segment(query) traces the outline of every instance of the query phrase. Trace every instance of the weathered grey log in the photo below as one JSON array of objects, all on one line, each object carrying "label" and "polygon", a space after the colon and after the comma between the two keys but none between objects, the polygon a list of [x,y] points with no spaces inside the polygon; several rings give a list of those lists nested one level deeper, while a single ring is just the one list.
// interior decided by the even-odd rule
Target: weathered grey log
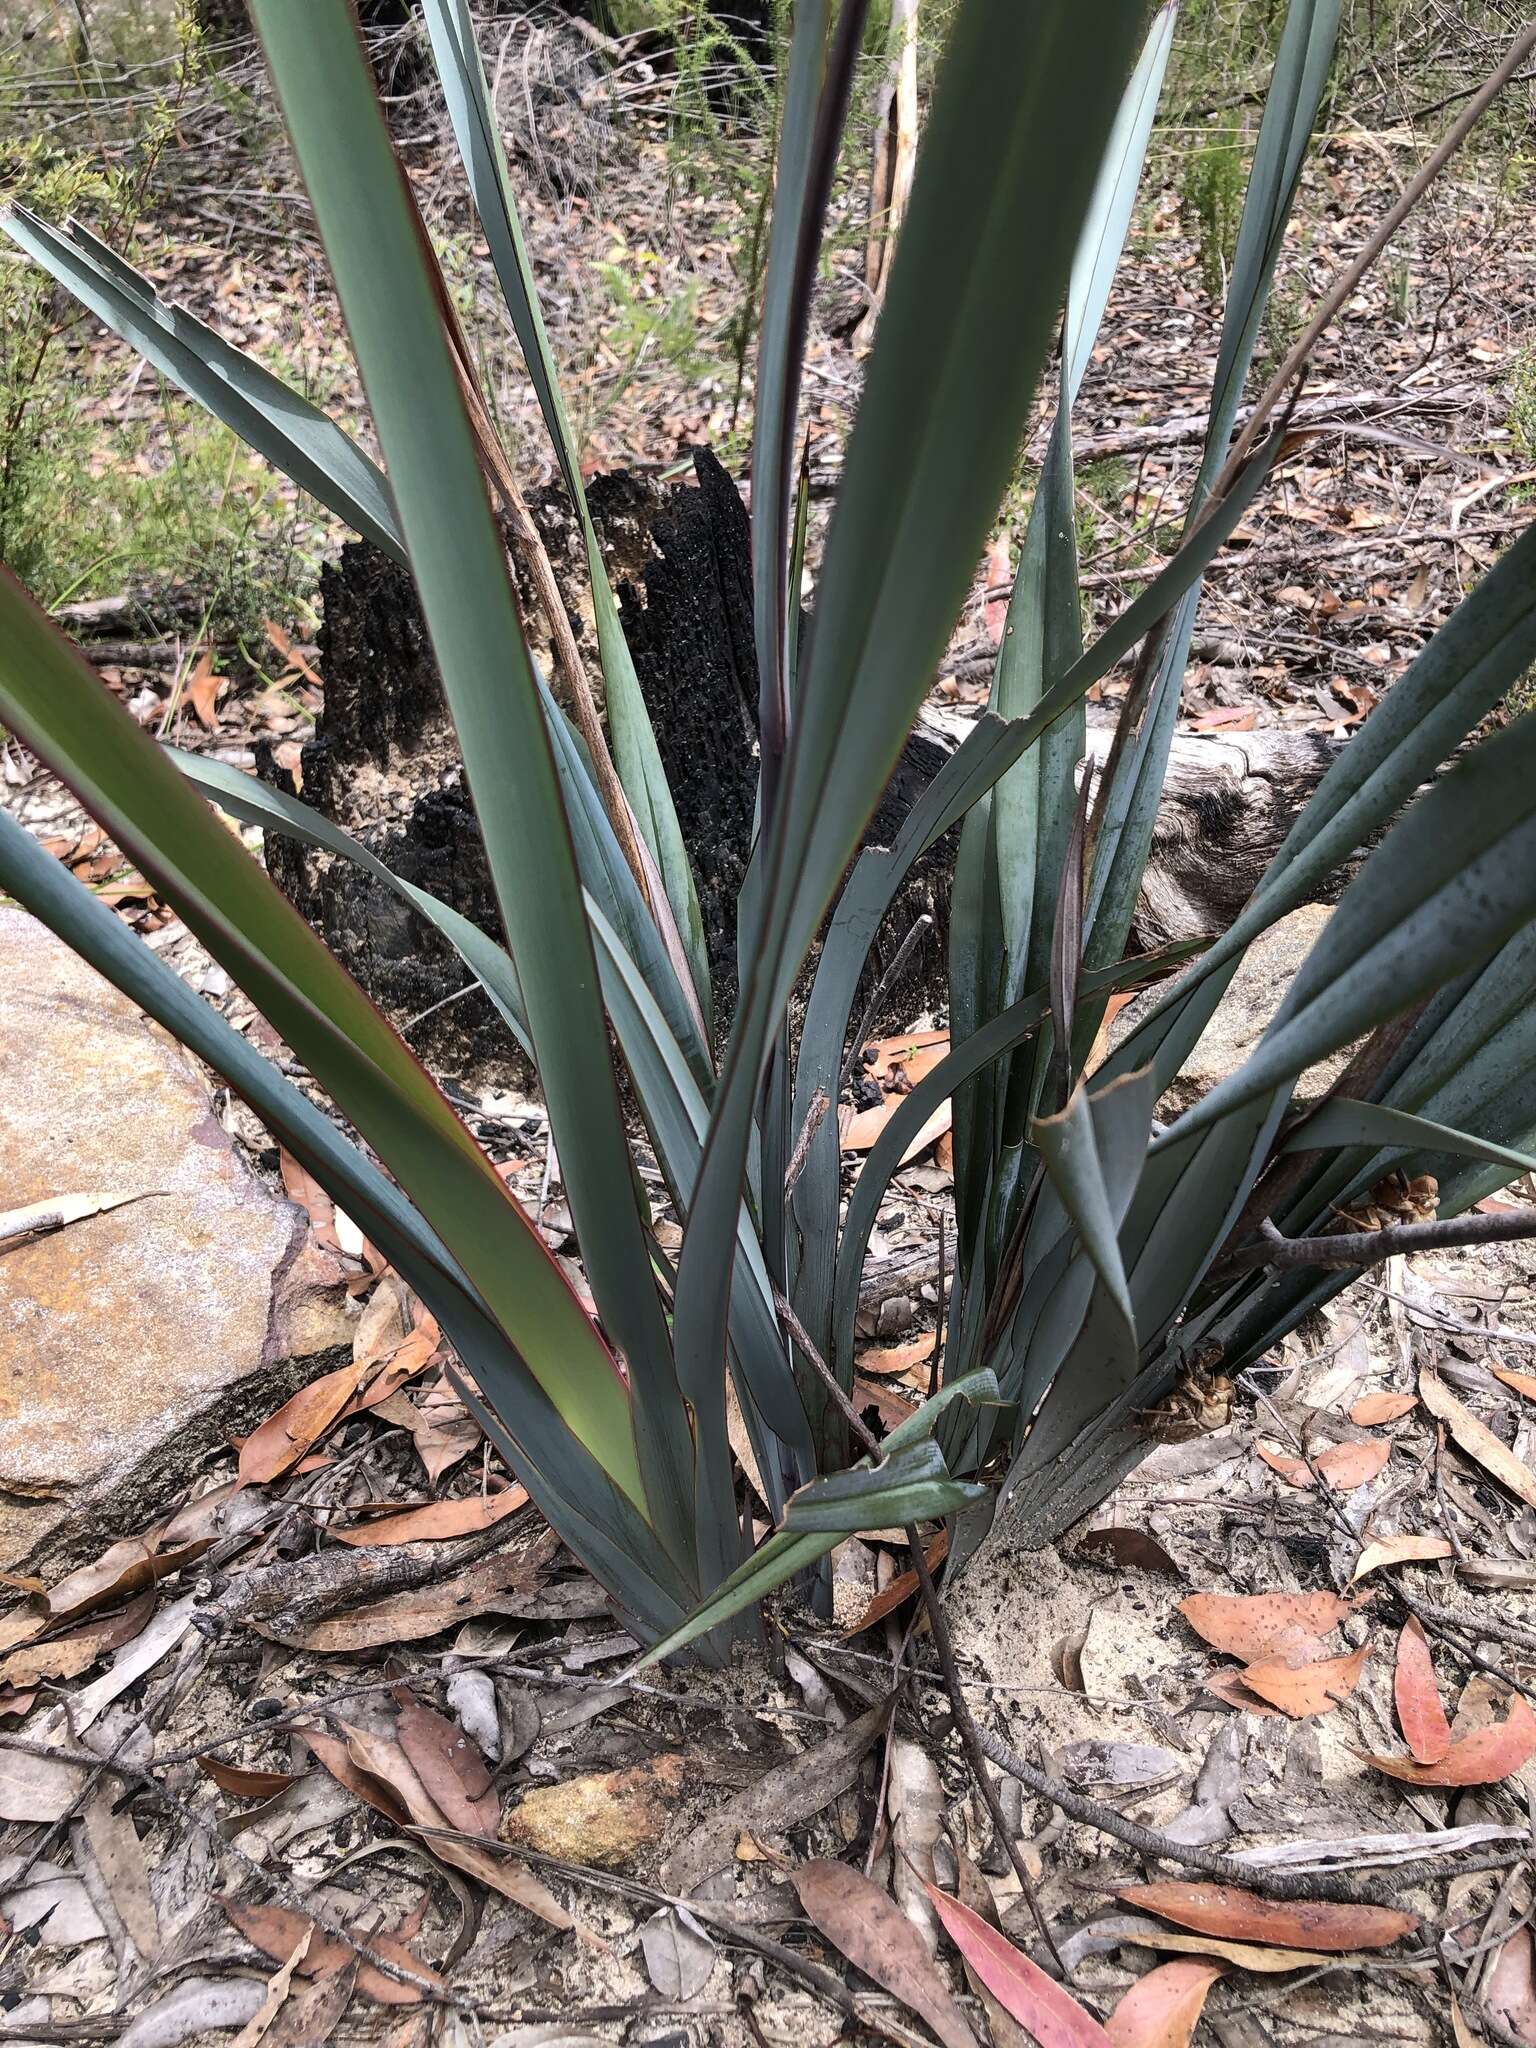
[{"label": "weathered grey log", "polygon": [[[697,875],[721,1021],[729,1020],[735,989],[735,905],[750,849],[756,776],[756,704],[747,519],[737,490],[713,458],[699,455],[696,484],[669,486],[629,475],[593,479],[590,495],[638,672]],[[327,692],[315,738],[303,748],[303,796],[364,839],[394,868],[493,932],[498,921],[479,836],[414,592],[406,574],[360,542],[323,572],[319,661]],[[1180,735],[1175,743],[1148,876],[1132,935],[1141,947],[1225,928],[1338,749],[1321,735],[1270,731],[1235,735]],[[272,837],[266,854],[273,875],[368,989],[397,1020],[412,1020],[412,1043],[440,1069],[492,1078],[507,1059],[506,1034],[478,992],[436,1007],[471,983],[448,946],[392,895],[350,865]],[[933,918],[888,994],[888,1020],[898,1026],[942,1005],[953,833],[917,862],[872,953],[876,974],[924,913]],[[884,845],[966,728],[954,713],[924,716],[907,743],[867,837]],[[530,499],[584,654],[597,667],[580,543],[565,499],[549,491]],[[1093,710],[1089,757],[1101,764],[1108,747],[1107,722]],[[524,602],[537,653],[546,650],[535,608]],[[268,754],[262,772],[280,775]]]}]

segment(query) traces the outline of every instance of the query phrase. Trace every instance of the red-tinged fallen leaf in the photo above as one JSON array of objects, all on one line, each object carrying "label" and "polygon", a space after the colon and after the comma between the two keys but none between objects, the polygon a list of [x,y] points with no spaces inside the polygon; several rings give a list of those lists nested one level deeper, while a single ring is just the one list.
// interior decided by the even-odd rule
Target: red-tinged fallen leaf
[{"label": "red-tinged fallen leaf", "polygon": [[1090,1561],[1109,1564],[1115,1568],[1140,1570],[1175,1578],[1183,1577],[1180,1569],[1163,1546],[1147,1532],[1123,1525],[1088,1529],[1078,1540],[1075,1554]]},{"label": "red-tinged fallen leaf", "polygon": [[120,1540],[97,1559],[70,1574],[50,1589],[46,1601],[50,1616],[55,1620],[80,1617],[116,1600],[139,1592],[200,1557],[214,1542],[212,1534],[162,1549],[160,1544],[166,1530],[154,1530],[141,1537]]},{"label": "red-tinged fallen leaf", "polygon": [[1493,1365],[1490,1369],[1500,1382],[1526,1399],[1536,1401],[1536,1376]]},{"label": "red-tinged fallen leaf", "polygon": [[1330,1952],[1383,1948],[1413,1931],[1419,1923],[1416,1915],[1384,1907],[1311,1901],[1281,1902],[1235,1887],[1211,1883],[1162,1881],[1119,1888],[1114,1893],[1124,1902],[1201,1933],[1278,1947]]},{"label": "red-tinged fallen leaf", "polygon": [[[917,1571],[911,1569],[898,1575],[874,1598],[861,1616],[843,1633],[850,1638],[864,1632],[895,1611],[919,1590]],[[923,1554],[932,1573],[948,1554],[950,1538],[949,1529],[943,1529]]]},{"label": "red-tinged fallen leaf", "polygon": [[205,1756],[197,1760],[200,1769],[223,1790],[236,1798],[253,1801],[276,1797],[297,1781],[296,1775],[288,1772],[231,1765],[213,1757]]},{"label": "red-tinged fallen leaf", "polygon": [[462,1727],[442,1715],[413,1701],[401,1708],[397,1724],[398,1743],[426,1789],[444,1815],[450,1827],[463,1833],[495,1837],[502,1809],[484,1759]]},{"label": "red-tinged fallen leaf", "polygon": [[1368,1394],[1357,1401],[1349,1411],[1349,1420],[1359,1426],[1376,1426],[1401,1419],[1417,1406],[1417,1396],[1410,1393],[1384,1391]]},{"label": "red-tinged fallen leaf", "polygon": [[522,1485],[513,1485],[498,1494],[435,1502],[372,1519],[354,1528],[331,1531],[338,1541],[358,1548],[457,1538],[479,1532],[512,1515],[526,1505],[529,1497]]},{"label": "red-tinged fallen leaf", "polygon": [[353,1362],[311,1382],[302,1388],[245,1439],[239,1454],[239,1477],[246,1485],[267,1483],[291,1469],[339,1419],[372,1367],[369,1362]]},{"label": "red-tinged fallen leaf", "polygon": [[1414,1760],[1421,1765],[1439,1764],[1452,1749],[1452,1731],[1441,1700],[1428,1642],[1419,1621],[1411,1615],[1402,1629],[1398,1642],[1394,1675],[1394,1698],[1400,1726]]},{"label": "red-tinged fallen leaf", "polygon": [[1252,1663],[1240,1673],[1243,1686],[1293,1719],[1320,1715],[1331,1710],[1356,1689],[1369,1651],[1368,1644],[1346,1656],[1320,1659],[1294,1658],[1282,1653]]},{"label": "red-tinged fallen leaf", "polygon": [[1357,1561],[1351,1576],[1351,1583],[1356,1583],[1377,1569],[1402,1563],[1431,1561],[1453,1556],[1453,1547],[1446,1538],[1430,1535],[1400,1535],[1382,1538],[1366,1546]]},{"label": "red-tinged fallen leaf", "polygon": [[[245,1904],[222,1898],[221,1903],[229,1919],[248,1941],[278,1962],[286,1963],[309,1933],[309,1945],[297,1969],[304,1977],[321,1978],[349,1965],[356,1952],[344,1942],[325,1934],[304,1914],[270,1904]],[[419,2005],[425,1993],[420,1988],[394,1979],[365,1961],[358,1970],[357,1989],[380,2004]],[[443,1988],[446,1981],[396,1937],[383,1933],[357,1937],[367,1948],[434,1987]]]},{"label": "red-tinged fallen leaf", "polygon": [[152,1584],[114,1615],[94,1618],[82,1628],[9,1651],[0,1661],[0,1684],[18,1690],[34,1687],[44,1681],[56,1682],[77,1677],[105,1655],[128,1644],[143,1632],[154,1614],[157,1598]]},{"label": "red-tinged fallen leaf", "polygon": [[1122,1998],[1103,2029],[1115,2048],[1188,2048],[1211,1985],[1223,1974],[1223,1965],[1194,1959],[1159,1965],[1144,1975]]},{"label": "red-tinged fallen leaf", "polygon": [[1249,1662],[1264,1656],[1284,1630],[1295,1628],[1320,1637],[1338,1625],[1353,1609],[1350,1602],[1332,1594],[1317,1592],[1251,1595],[1195,1594],[1180,1603],[1178,1611],[1200,1637],[1214,1648]]},{"label": "red-tinged fallen leaf", "polygon": [[1536,1507],[1536,1475],[1452,1394],[1435,1372],[1426,1367],[1419,1375],[1419,1396],[1430,1413],[1444,1424],[1458,1447],[1508,1490],[1530,1506]]},{"label": "red-tinged fallen leaf", "polygon": [[[949,1033],[941,1030],[925,1030],[875,1042],[875,1060],[861,1070],[884,1087],[893,1073],[899,1071],[911,1087],[926,1076],[949,1052]],[[864,1151],[871,1148],[906,1096],[904,1090],[886,1093],[880,1105],[853,1115],[840,1138],[844,1150]],[[948,1128],[947,1103],[938,1115],[905,1152],[903,1164]]]},{"label": "red-tinged fallen leaf", "polygon": [[848,1961],[925,2020],[945,2048],[976,2048],[976,2039],[929,1954],[921,1933],[884,1890],[849,1865],[815,1860],[790,1873],[805,1912],[819,1930]]},{"label": "red-tinged fallen leaf", "polygon": [[1536,1717],[1522,1697],[1516,1696],[1503,1723],[1480,1729],[1455,1742],[1438,1762],[1424,1765],[1407,1759],[1365,1753],[1367,1761],[1385,1774],[1405,1783],[1428,1788],[1446,1789],[1497,1783],[1523,1767],[1536,1753]]},{"label": "red-tinged fallen leaf", "polygon": [[1102,2025],[1063,1987],[1018,1950],[1005,1936],[958,1900],[927,1883],[924,1887],[945,1929],[971,1971],[999,2003],[1033,2035],[1042,2048],[1107,2048],[1111,2038]]}]

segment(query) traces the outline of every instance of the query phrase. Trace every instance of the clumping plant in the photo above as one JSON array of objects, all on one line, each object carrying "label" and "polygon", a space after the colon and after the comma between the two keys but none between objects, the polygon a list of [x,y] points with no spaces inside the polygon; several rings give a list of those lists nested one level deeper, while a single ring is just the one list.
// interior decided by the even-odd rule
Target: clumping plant
[{"label": "clumping plant", "polygon": [[[462,1363],[465,1396],[541,1508],[649,1650],[722,1656],[791,1577],[824,1596],[823,1558],[849,1531],[954,1518],[959,1555],[998,1506],[1044,1538],[1092,1505],[1145,1447],[1144,1414],[1193,1361],[1241,1368],[1348,1277],[1325,1260],[1335,1217],[1392,1172],[1436,1175],[1446,1218],[1533,1166],[1536,1100],[1536,718],[1483,734],[1491,711],[1536,653],[1536,536],[1527,530],[1393,687],[1331,768],[1236,923],[1198,956],[1126,958],[1205,568],[1265,483],[1286,428],[1229,442],[1337,31],[1338,0],[1290,0],[1237,233],[1200,479],[1181,544],[1137,599],[1085,646],[1074,536],[1071,417],[1125,238],[1172,33],[1171,6],[1146,27],[1139,0],[958,5],[805,630],[793,458],[808,304],[864,9],[798,0],[790,45],[756,384],[752,513],[761,746],[759,833],[740,908],[740,1003],[718,1062],[696,889],[597,543],[541,319],[467,0],[425,0],[425,18],[477,212],[586,544],[609,724],[576,731],[530,658],[488,492],[508,472],[388,138],[345,0],[252,0],[255,18],[350,326],[385,468],[271,373],[173,305],[85,229],[15,212],[10,236],[148,359],[415,576],[472,790],[505,928],[505,949],[295,799],[217,763],[165,750],[134,724],[14,580],[0,590],[0,719],[76,792],[293,1049],[340,1115],[317,1109],[11,820],[0,819],[0,882],[228,1079],[429,1304]],[[362,863],[450,938],[538,1069],[596,1314],[586,1311],[524,1212],[408,1049],[218,819],[210,805]],[[943,1384],[872,1452],[855,1458],[847,1430],[860,1270],[883,1192],[914,1132],[953,1095],[957,1245]],[[873,934],[915,856],[960,824],[950,935],[952,1050],[906,1097],[868,1157],[840,1224],[838,1118],[853,1001]],[[1058,402],[986,712],[884,849],[859,846],[965,597],[1047,369]],[[1252,941],[1396,819],[1362,865],[1249,1060],[1166,1128],[1156,1109]],[[659,1245],[633,1163],[616,1074],[621,1059],[685,1232],[675,1262]],[[1126,659],[1131,683],[1103,774],[1081,781],[1086,691]],[[1109,996],[1170,974],[1183,971],[1107,1061],[1091,1066]],[[776,1528],[759,1544],[726,1427],[732,1385]],[[1354,1044],[1346,1075],[1316,1107],[1294,1099],[1303,1070]],[[816,935],[823,940],[799,1031],[785,1017]]]}]

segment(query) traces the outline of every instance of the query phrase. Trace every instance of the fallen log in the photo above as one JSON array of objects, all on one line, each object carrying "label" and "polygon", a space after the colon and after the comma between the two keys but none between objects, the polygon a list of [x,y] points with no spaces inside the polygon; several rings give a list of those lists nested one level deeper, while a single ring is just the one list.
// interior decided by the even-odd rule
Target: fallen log
[{"label": "fallen log", "polygon": [[[700,453],[696,484],[668,486],[628,474],[592,480],[592,503],[640,681],[696,870],[721,1022],[730,1017],[735,987],[735,904],[750,852],[756,777],[756,702],[747,517],[736,489],[716,461]],[[498,920],[473,810],[409,577],[375,550],[356,542],[322,573],[324,711],[301,759],[303,797],[370,845],[389,865],[493,932]],[[1318,735],[1274,730],[1230,735],[1180,734],[1175,742],[1132,941],[1141,948],[1226,927],[1337,751],[1337,743]],[[266,846],[270,872],[343,960],[439,1070],[492,1080],[509,1062],[504,1031],[482,995],[438,1006],[469,979],[443,940],[367,875],[320,852],[272,837]],[[917,861],[871,953],[875,975],[923,915],[932,918],[887,995],[888,1020],[900,1026],[943,1006],[953,833]],[[868,843],[888,844],[912,803],[965,732],[963,716],[936,712],[919,720],[868,832]],[[595,644],[579,537],[562,496],[550,491],[530,497],[583,656],[596,675]],[[1103,765],[1112,713],[1091,707],[1089,760]],[[521,592],[536,654],[547,658],[549,635],[530,588]],[[265,748],[257,761],[269,779],[287,779]]]}]

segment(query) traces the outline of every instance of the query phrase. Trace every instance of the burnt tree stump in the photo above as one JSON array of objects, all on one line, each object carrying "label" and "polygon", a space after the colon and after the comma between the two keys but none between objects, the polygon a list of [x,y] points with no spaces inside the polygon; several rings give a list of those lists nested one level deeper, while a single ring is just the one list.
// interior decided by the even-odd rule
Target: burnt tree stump
[{"label": "burnt tree stump", "polygon": [[[699,450],[694,484],[669,485],[629,473],[592,479],[590,503],[696,874],[721,1026],[729,1023],[736,991],[735,906],[750,851],[757,772],[757,678],[753,639],[748,518],[735,485],[713,457]],[[413,586],[407,573],[365,542],[353,542],[322,571],[320,657],[326,697],[315,735],[302,750],[302,795],[403,875],[499,937],[499,921],[476,822]],[[1177,738],[1132,942],[1142,946],[1223,929],[1241,905],[1338,748],[1318,735],[1271,731]],[[436,1070],[493,1083],[527,1077],[500,1021],[446,942],[394,895],[351,864],[270,834],[265,857],[278,884]],[[884,1023],[897,1028],[944,1004],[948,893],[956,832],[917,861],[872,951],[872,980],[925,912],[932,918],[889,992]],[[867,834],[867,843],[888,845],[909,807],[964,733],[966,720],[939,714],[918,721]],[[598,671],[580,535],[565,496],[554,488],[529,497],[590,672]],[[547,674],[549,648],[529,590],[522,609]],[[1102,766],[1110,733],[1092,713],[1089,762]],[[270,779],[286,779],[263,748],[257,766]]]}]

